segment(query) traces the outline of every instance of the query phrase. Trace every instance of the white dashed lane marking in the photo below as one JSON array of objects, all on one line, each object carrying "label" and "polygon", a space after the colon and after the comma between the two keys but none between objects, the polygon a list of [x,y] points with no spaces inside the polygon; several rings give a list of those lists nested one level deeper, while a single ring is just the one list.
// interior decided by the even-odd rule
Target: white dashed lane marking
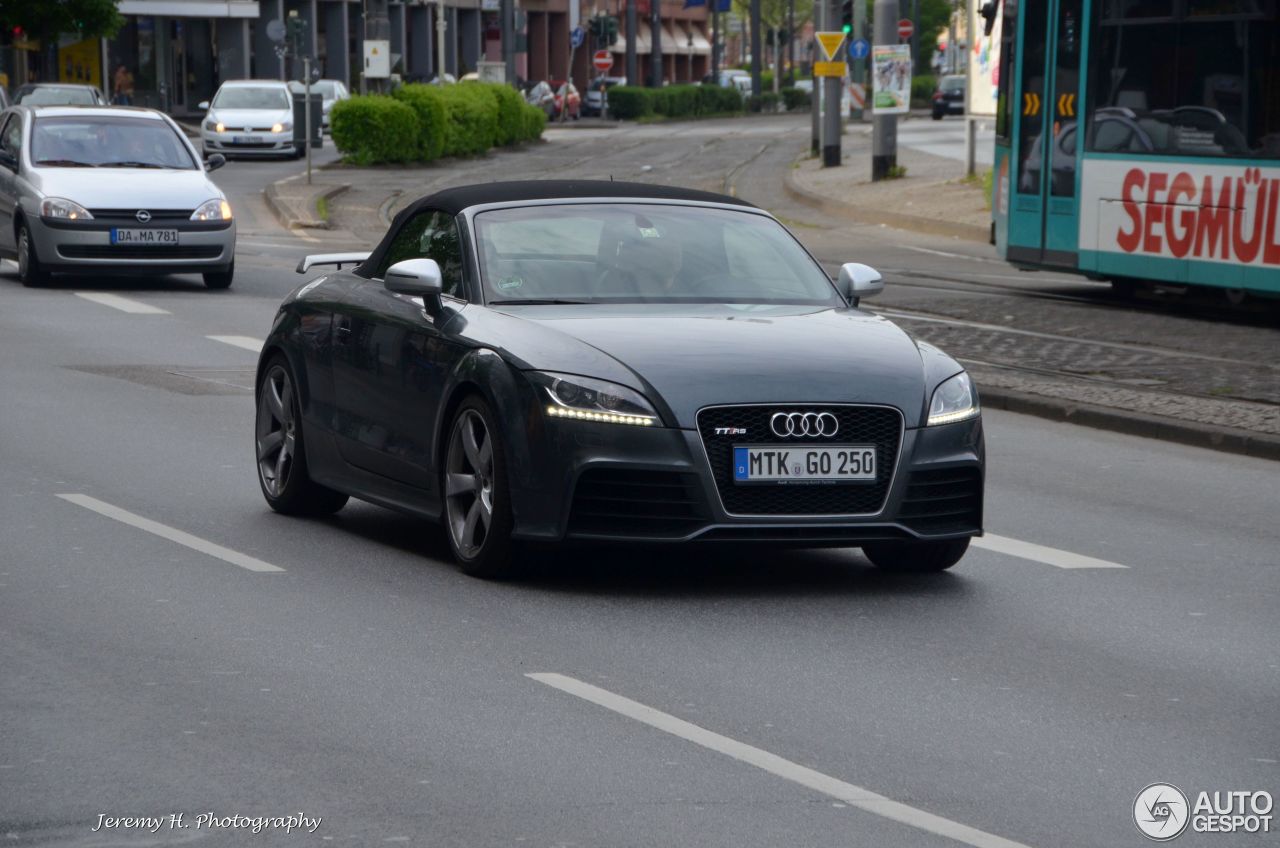
[{"label": "white dashed lane marking", "polygon": [[1039,562],[1062,569],[1125,569],[1129,566],[1037,544],[988,533],[981,537],[976,537],[971,540],[971,546],[990,551]]},{"label": "white dashed lane marking", "polygon": [[131,314],[171,314],[166,310],[134,300],[117,295],[99,292],[75,292],[76,296],[95,303],[113,308]]},{"label": "white dashed lane marking", "polygon": [[87,495],[75,493],[63,493],[56,497],[104,516],[207,555],[255,572],[284,572],[284,569],[200,538],[185,532],[135,514]]},{"label": "white dashed lane marking", "polygon": [[759,748],[735,740],[624,697],[576,679],[556,673],[531,673],[526,675],[536,681],[672,735],[755,767],[869,813],[978,848],[1028,848],[1025,845],[916,808],[793,762]]},{"label": "white dashed lane marking", "polygon": [[209,339],[257,353],[261,351],[263,344],[262,340],[247,336],[229,335],[208,335]]}]

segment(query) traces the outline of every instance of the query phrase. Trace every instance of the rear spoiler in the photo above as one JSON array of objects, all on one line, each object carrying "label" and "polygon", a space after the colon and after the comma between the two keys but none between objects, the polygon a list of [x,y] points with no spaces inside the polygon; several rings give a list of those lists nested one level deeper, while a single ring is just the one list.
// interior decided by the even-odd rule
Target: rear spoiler
[{"label": "rear spoiler", "polygon": [[360,264],[369,257],[370,253],[366,252],[348,252],[344,253],[316,254],[305,256],[298,264],[295,270],[300,274],[305,273],[312,267],[324,265],[336,265],[339,269],[346,264]]}]

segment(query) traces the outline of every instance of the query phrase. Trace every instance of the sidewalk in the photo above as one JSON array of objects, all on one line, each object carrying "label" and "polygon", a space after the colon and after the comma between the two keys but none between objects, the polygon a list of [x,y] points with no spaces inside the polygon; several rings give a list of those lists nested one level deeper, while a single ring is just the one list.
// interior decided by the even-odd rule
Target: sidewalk
[{"label": "sidewalk", "polygon": [[870,178],[870,127],[854,127],[844,134],[842,164],[834,168],[823,168],[820,157],[799,158],[783,181],[790,198],[826,213],[864,224],[882,224],[929,234],[987,242],[990,230],[990,216],[980,178],[967,182],[957,176],[963,167],[955,161],[902,146],[898,149],[897,164],[905,169],[905,176],[873,183]]}]

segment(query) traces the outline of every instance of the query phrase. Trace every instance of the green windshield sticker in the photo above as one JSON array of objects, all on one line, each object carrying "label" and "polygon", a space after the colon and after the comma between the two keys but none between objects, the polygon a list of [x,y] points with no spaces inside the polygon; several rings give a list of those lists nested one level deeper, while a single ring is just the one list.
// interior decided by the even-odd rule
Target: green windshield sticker
[{"label": "green windshield sticker", "polygon": [[501,290],[508,290],[520,288],[523,284],[522,278],[518,277],[507,277],[498,280],[496,285]]},{"label": "green windshield sticker", "polygon": [[657,228],[649,227],[642,227],[638,229],[643,239],[644,238],[661,238],[660,232]]}]

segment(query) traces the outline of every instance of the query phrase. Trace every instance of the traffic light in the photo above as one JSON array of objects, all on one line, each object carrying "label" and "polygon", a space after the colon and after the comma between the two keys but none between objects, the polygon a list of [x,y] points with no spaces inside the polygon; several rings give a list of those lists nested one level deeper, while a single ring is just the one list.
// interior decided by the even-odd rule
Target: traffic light
[{"label": "traffic light", "polygon": [[618,17],[610,16],[606,16],[605,21],[604,38],[603,42],[606,46],[610,46],[617,42],[619,35]]},{"label": "traffic light", "polygon": [[854,5],[853,0],[842,0],[841,7],[841,13],[842,31],[847,37],[851,34],[853,29]]}]

